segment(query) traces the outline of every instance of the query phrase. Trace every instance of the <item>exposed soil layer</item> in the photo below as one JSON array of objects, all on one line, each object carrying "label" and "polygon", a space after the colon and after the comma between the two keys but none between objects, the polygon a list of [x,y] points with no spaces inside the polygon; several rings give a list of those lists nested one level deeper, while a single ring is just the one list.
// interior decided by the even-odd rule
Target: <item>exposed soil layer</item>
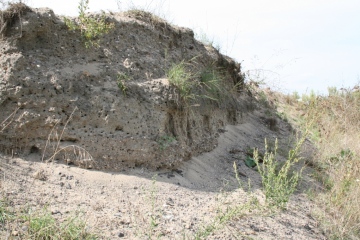
[{"label": "exposed soil layer", "polygon": [[[11,123],[4,131],[0,132],[0,151],[9,154],[25,155],[39,153],[39,158],[70,162],[86,168],[121,170],[129,167],[142,166],[153,168],[174,168],[181,162],[215,147],[219,133],[227,124],[242,123],[242,116],[250,110],[251,106],[239,92],[243,82],[239,63],[221,54],[211,46],[205,46],[194,39],[194,34],[192,30],[171,25],[149,13],[133,11],[106,15],[106,22],[115,24],[109,33],[99,38],[99,47],[86,48],[79,32],[69,30],[61,17],[57,16],[49,9],[27,9],[22,15],[14,14],[11,25],[7,27],[0,42],[0,96],[1,122],[10,116]],[[194,74],[192,81],[199,81],[199,74],[210,70],[219,72],[222,77],[222,88],[231,91],[216,101],[203,97],[191,100],[185,105],[177,89],[169,83],[166,74],[170,67],[181,62],[186,63],[188,70]],[[118,85],[120,80],[126,86],[126,91]],[[197,94],[201,95],[201,89],[197,89]]]}]

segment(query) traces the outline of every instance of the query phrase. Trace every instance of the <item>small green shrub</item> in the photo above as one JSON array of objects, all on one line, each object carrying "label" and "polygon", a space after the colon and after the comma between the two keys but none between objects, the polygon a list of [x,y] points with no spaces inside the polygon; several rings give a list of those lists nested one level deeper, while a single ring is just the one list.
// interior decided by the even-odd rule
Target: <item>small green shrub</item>
[{"label": "small green shrub", "polygon": [[126,80],[127,82],[130,78],[127,74],[123,73],[119,73],[117,76],[117,83],[119,88],[123,93],[126,97],[127,91]]},{"label": "small green shrub", "polygon": [[266,198],[267,203],[271,206],[278,207],[282,209],[285,209],[290,197],[296,189],[301,175],[301,169],[299,172],[291,171],[291,169],[300,159],[298,156],[299,150],[305,139],[303,136],[296,144],[294,148],[290,150],[287,161],[281,166],[276,159],[278,146],[277,139],[275,143],[274,152],[269,151],[267,141],[265,140],[266,151],[263,158],[263,163],[260,165],[259,154],[257,150],[254,151],[254,159],[258,167],[258,170],[260,174],[262,179],[262,183]]},{"label": "small green shrub", "polygon": [[79,11],[79,22],[74,22],[68,18],[64,18],[65,23],[71,31],[80,30],[81,33],[84,40],[85,46],[86,48],[95,47],[99,47],[99,40],[96,39],[102,35],[109,32],[109,30],[113,28],[114,24],[110,23],[106,23],[105,14],[104,14],[99,18],[97,18],[86,16],[86,10],[88,10],[89,0],[80,0],[78,7]]}]

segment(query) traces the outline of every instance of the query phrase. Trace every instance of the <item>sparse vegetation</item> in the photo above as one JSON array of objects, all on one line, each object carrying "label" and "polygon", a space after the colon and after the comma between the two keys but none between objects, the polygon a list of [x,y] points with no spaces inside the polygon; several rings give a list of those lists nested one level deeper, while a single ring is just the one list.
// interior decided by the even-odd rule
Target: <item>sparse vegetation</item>
[{"label": "sparse vegetation", "polygon": [[149,239],[152,239],[154,232],[154,231],[158,224],[158,220],[156,216],[156,212],[157,196],[158,191],[156,185],[156,176],[155,174],[152,178],[152,183],[151,188],[149,194],[149,199],[151,206],[151,211],[149,215],[149,225],[148,234]]},{"label": "sparse vegetation", "polygon": [[159,147],[160,145],[160,150],[164,150],[171,145],[172,142],[176,141],[176,138],[172,136],[168,135],[164,135],[160,137],[158,141]]},{"label": "sparse vegetation", "polygon": [[[86,229],[86,224],[81,218],[79,214],[76,214],[72,217],[67,218],[62,221],[54,218],[49,210],[45,207],[37,211],[32,211],[31,209],[20,211],[16,211],[8,205],[4,199],[0,201],[0,223],[1,225],[0,230],[5,230],[10,231],[13,236],[14,234],[22,239],[30,239],[41,240],[45,239],[54,240],[66,239],[71,240],[81,239],[88,240],[93,240],[97,239],[97,235],[89,233]],[[26,226],[20,230],[18,226]]]},{"label": "sparse vegetation", "polygon": [[122,73],[118,73],[117,78],[117,83],[119,88],[122,92],[124,95],[125,97],[127,94],[127,90],[126,81],[130,80],[130,78],[127,74],[120,72]]},{"label": "sparse vegetation", "polygon": [[[306,159],[306,163],[314,169],[311,177],[321,183],[321,191],[309,190],[319,209],[313,213],[321,222],[322,228],[330,239],[360,239],[360,147],[359,143],[360,131],[360,92],[358,86],[352,89],[343,89],[329,88],[327,96],[317,95],[314,91],[300,96],[297,91],[288,96],[278,95],[286,106],[286,110],[277,112],[273,111],[278,103],[272,103],[266,91],[258,91],[256,97],[262,107],[269,107],[264,113],[264,121],[275,134],[284,122],[276,119],[281,119],[287,122],[296,122],[305,133],[295,144],[289,152],[278,148],[277,140],[271,149],[270,143],[265,141],[266,152],[263,156],[256,150],[245,159],[245,165],[253,170],[257,170],[260,175],[253,171],[254,175],[262,180],[262,189],[266,199],[266,204],[260,204],[258,199],[249,193],[248,198],[241,203],[233,202],[220,205],[210,219],[199,228],[199,222],[193,225],[197,227],[188,231],[196,239],[207,239],[211,234],[227,225],[231,221],[257,213],[264,214],[268,206],[280,209],[286,209],[292,195],[296,190],[303,173],[299,155],[300,149],[308,136],[317,149],[313,159]],[[222,104],[231,98],[232,90],[227,78],[226,66],[218,69],[215,65],[206,66],[204,61],[197,65],[193,59],[188,61],[184,60],[171,66],[166,75],[174,92],[176,103],[180,106],[186,108],[205,102]],[[73,217],[65,218],[54,216],[46,207],[39,210],[15,210],[5,198],[0,198],[0,231],[6,226],[6,233],[16,230],[16,237],[22,239],[96,239],[96,236],[87,232],[86,224],[78,213]],[[107,22],[105,15],[95,16],[86,13],[90,0],[79,0],[79,17],[77,21],[67,18],[63,19],[70,30],[80,32],[86,48],[99,47],[100,42],[99,38],[113,28],[114,24]],[[136,209],[140,219],[126,222],[122,219],[118,221],[129,229],[135,221],[142,236],[150,239],[159,238],[164,234],[162,223],[167,221],[159,208],[158,191],[154,175],[150,189],[147,189],[147,199],[148,209]],[[61,156],[72,161],[94,162],[92,156],[84,148],[74,145],[66,145],[62,139],[68,124],[77,108],[77,106],[60,129],[60,118],[55,121],[45,146],[42,158],[43,162],[52,161]],[[29,8],[21,2],[11,3],[0,1],[0,5],[4,6],[8,4],[9,8],[0,12],[0,34],[4,35]],[[126,12],[134,22],[145,21],[154,27],[166,27],[166,21],[147,11],[133,9]],[[277,74],[266,70],[248,71],[249,89],[258,89],[259,85],[263,84],[267,74]],[[0,122],[0,133],[6,132],[16,120],[17,111],[26,106],[14,101],[16,108],[6,119]],[[116,77],[118,88],[126,97],[130,87],[128,74],[120,72]],[[171,135],[158,136],[156,148],[162,150],[175,145],[176,138]],[[211,125],[218,124],[219,132],[225,132],[222,128],[227,123],[210,121],[206,115],[203,120]],[[197,38],[206,45],[213,45],[214,41],[203,34]],[[164,50],[165,61],[174,61],[174,56],[167,57],[170,47]],[[287,153],[286,161],[280,161],[279,154],[282,151]],[[242,188],[236,164],[234,164],[236,178]],[[26,224],[25,230],[18,229]],[[123,130],[119,135],[126,134]],[[129,195],[135,191],[129,190]],[[9,195],[11,197],[13,193],[5,193]],[[121,199],[122,203],[127,200]]]},{"label": "sparse vegetation", "polygon": [[302,100],[297,103],[294,107],[300,110],[295,112],[303,125],[311,123],[311,136],[318,149],[316,155],[311,163],[315,169],[314,177],[322,181],[326,191],[320,194],[316,197],[318,206],[324,210],[315,213],[322,221],[323,227],[328,235],[334,239],[356,239],[360,237],[360,205],[358,201],[360,198],[360,164],[359,160],[360,152],[359,142],[360,128],[360,93],[357,86],[352,89],[345,89],[339,90],[335,88],[329,88],[329,92],[327,96],[318,96],[313,91],[308,95],[303,95]]},{"label": "sparse vegetation", "polygon": [[[224,207],[224,202],[220,201],[216,212],[217,212],[216,216],[210,222],[199,228],[197,232],[195,232],[194,239],[197,240],[205,239],[216,231],[221,229],[228,225],[230,221],[241,218],[245,218],[254,214],[265,214],[267,210],[266,211],[266,206],[260,204],[258,199],[251,190],[251,185],[249,180],[247,189],[247,193],[246,200],[241,203],[233,203],[233,205]],[[239,185],[239,188],[243,189],[245,187],[239,176],[237,166],[234,161],[233,167],[235,174],[236,179]],[[242,232],[238,231],[236,234],[242,236]],[[227,195],[224,195],[224,200],[226,199]],[[223,193],[220,194],[223,195]]]},{"label": "sparse vegetation", "polygon": [[149,23],[152,27],[163,27],[167,25],[167,22],[161,18],[154,14],[148,11],[135,8],[134,8],[127,11],[126,14],[127,15],[136,19],[142,21]]},{"label": "sparse vegetation", "polygon": [[87,15],[86,11],[90,8],[88,7],[89,3],[89,0],[80,0],[78,7],[79,13],[78,22],[74,22],[74,21],[68,18],[64,18],[64,20],[69,29],[73,31],[78,30],[80,31],[84,41],[86,48],[95,47],[99,47],[99,41],[98,37],[109,32],[114,26],[114,24],[106,22],[106,17],[104,13],[99,17],[94,17]]}]

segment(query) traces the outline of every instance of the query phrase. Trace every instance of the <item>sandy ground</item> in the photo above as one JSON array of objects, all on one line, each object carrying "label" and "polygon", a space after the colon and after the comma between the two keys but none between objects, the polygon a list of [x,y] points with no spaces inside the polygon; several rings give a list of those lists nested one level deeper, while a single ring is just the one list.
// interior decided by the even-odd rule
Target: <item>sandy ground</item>
[{"label": "sandy ground", "polygon": [[[100,239],[195,239],[196,234],[222,216],[221,211],[239,206],[249,206],[225,224],[217,227],[210,235],[201,239],[326,239],[311,215],[313,204],[302,191],[297,192],[291,199],[287,210],[280,212],[272,212],[252,206],[251,199],[257,199],[260,205],[264,203],[264,196],[261,190],[261,180],[258,173],[244,164],[244,154],[249,147],[262,146],[264,139],[279,139],[280,144],[286,145],[290,140],[292,133],[286,122],[278,122],[278,131],[270,131],[262,119],[256,114],[247,116],[243,124],[236,126],[227,126],[224,133],[220,136],[218,146],[213,151],[193,158],[174,171],[166,170],[153,172],[140,168],[132,169],[122,172],[102,172],[54,163],[44,163],[39,161],[39,157],[35,155],[26,160],[20,158],[0,156],[1,165],[1,190],[3,195],[10,200],[17,209],[25,208],[39,209],[45,206],[49,209],[55,218],[63,219],[77,212],[85,219],[89,230],[98,234]],[[10,234],[15,230],[22,232],[23,226],[12,226],[14,229],[2,229],[2,239],[17,239]],[[236,180],[233,165],[235,161],[243,187],[240,187]],[[311,180],[304,178],[301,188],[306,189]],[[251,184],[251,190],[247,187],[249,179]],[[152,226],[151,219],[157,224]]]}]

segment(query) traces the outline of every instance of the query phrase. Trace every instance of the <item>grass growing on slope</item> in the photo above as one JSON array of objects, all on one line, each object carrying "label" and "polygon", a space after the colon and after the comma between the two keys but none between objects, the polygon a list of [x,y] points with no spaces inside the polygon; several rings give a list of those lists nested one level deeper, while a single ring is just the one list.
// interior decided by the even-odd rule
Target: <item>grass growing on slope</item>
[{"label": "grass growing on slope", "polygon": [[184,61],[183,61],[178,64],[173,64],[171,68],[168,70],[167,75],[170,84],[174,86],[177,89],[178,99],[179,102],[183,102],[186,104],[191,100],[196,99],[196,95],[191,91],[196,83],[193,80],[193,73],[186,68],[186,65]]},{"label": "grass growing on slope", "polygon": [[324,193],[318,194],[317,198],[317,202],[321,209],[316,215],[322,220],[322,226],[329,237],[333,239],[360,239],[360,146],[359,142],[360,136],[360,92],[357,86],[352,89],[343,89],[329,88],[328,95],[324,96],[316,96],[313,92],[309,95],[303,95],[301,101],[292,101],[293,107],[298,109],[298,117],[302,124],[313,123],[311,128],[312,132],[312,140],[318,148],[313,164],[317,174],[313,175],[324,184]]}]

